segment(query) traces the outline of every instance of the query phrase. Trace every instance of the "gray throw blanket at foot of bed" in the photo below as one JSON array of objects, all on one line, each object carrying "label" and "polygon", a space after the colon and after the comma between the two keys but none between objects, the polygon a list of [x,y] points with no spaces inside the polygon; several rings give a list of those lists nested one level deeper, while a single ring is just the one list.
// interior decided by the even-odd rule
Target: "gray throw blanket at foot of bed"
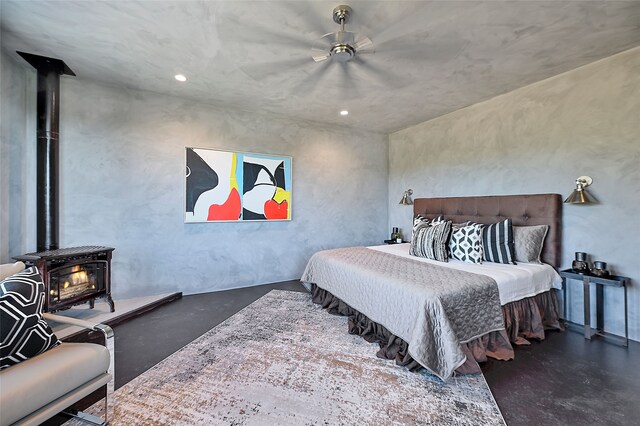
[{"label": "gray throw blanket at foot of bed", "polygon": [[496,281],[489,277],[413,260],[361,247],[321,251],[313,255],[308,264],[302,277],[302,281],[315,284],[319,287],[328,291],[408,343],[409,353],[413,359],[445,381],[466,359],[461,344],[491,332],[505,329]]}]

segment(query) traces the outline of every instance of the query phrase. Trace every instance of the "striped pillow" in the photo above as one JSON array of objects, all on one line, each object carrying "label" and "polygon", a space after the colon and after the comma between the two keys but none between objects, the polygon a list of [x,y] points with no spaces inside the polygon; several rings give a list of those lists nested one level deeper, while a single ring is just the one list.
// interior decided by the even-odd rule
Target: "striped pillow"
[{"label": "striped pillow", "polygon": [[417,214],[414,218],[414,223],[413,221],[414,228],[419,225],[423,222],[428,222],[429,224],[433,224],[444,221],[444,217],[443,215],[439,215],[431,219],[428,218],[419,214]]},{"label": "striped pillow", "polygon": [[491,225],[485,225],[482,232],[483,257],[485,261],[505,264],[514,263],[515,255],[514,241],[512,223],[511,218]]},{"label": "striped pillow", "polygon": [[412,238],[409,254],[414,256],[421,257],[444,262],[448,261],[447,243],[451,227],[451,221],[442,221],[435,223],[428,221],[423,221],[415,226]]}]

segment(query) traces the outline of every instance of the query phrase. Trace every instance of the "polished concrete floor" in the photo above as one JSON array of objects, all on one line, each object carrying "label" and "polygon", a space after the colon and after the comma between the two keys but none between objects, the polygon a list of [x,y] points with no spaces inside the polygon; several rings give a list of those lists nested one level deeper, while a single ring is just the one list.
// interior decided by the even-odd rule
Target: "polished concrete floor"
[{"label": "polished concrete floor", "polygon": [[[551,331],[545,341],[516,349],[516,359],[508,362],[490,361],[483,366],[483,372],[508,425],[640,425],[640,344],[633,341],[628,349],[600,341],[587,341],[577,332],[568,331],[563,333]],[[116,388],[121,386],[268,292],[273,289],[305,291],[298,281],[291,281],[241,289],[187,296],[116,327]]]}]

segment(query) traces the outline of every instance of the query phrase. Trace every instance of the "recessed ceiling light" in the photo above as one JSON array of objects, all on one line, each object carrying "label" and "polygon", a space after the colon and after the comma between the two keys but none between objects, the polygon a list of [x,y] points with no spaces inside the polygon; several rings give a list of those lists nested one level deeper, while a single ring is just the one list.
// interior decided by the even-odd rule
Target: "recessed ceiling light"
[{"label": "recessed ceiling light", "polygon": [[341,112],[340,110],[340,115],[345,116],[349,114],[350,113],[346,110],[342,110]]},{"label": "recessed ceiling light", "polygon": [[174,78],[178,81],[183,82],[185,82],[187,79],[184,75],[180,74],[176,74]]}]

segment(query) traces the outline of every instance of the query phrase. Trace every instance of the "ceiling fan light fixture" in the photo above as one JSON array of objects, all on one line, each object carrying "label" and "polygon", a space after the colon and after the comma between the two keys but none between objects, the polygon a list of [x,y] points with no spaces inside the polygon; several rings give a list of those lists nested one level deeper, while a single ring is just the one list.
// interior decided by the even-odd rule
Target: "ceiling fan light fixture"
[{"label": "ceiling fan light fixture", "polygon": [[351,46],[347,44],[337,44],[331,48],[330,53],[331,57],[340,62],[346,62],[353,58],[355,54],[355,49]]}]

